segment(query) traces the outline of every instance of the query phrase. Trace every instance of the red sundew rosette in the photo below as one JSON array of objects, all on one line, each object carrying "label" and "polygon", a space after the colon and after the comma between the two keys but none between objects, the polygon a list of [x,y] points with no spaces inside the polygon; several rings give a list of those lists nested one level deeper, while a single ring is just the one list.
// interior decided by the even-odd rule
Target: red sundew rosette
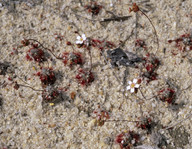
[{"label": "red sundew rosette", "polygon": [[53,90],[49,92],[50,91],[44,90],[42,93],[42,97],[44,101],[49,102],[54,101],[59,95],[59,91],[57,90]]},{"label": "red sundew rosette", "polygon": [[137,127],[142,129],[145,130],[150,128],[152,123],[152,122],[151,118],[145,118],[145,119],[141,121],[136,123],[136,125]]},{"label": "red sundew rosette", "polygon": [[[124,133],[126,132],[124,132],[118,135],[115,140],[116,143],[119,144],[121,149],[129,149],[133,146],[137,145],[137,144],[139,140],[139,135],[133,132],[134,131],[130,131],[128,132]],[[136,142],[132,143],[133,139],[134,141]]]},{"label": "red sundew rosette", "polygon": [[82,54],[78,52],[74,52],[68,53],[70,52],[64,52],[62,57],[63,59],[64,66],[65,65],[69,65],[71,67],[78,64],[81,65],[83,64]]},{"label": "red sundew rosette", "polygon": [[100,111],[94,111],[94,114],[96,114],[96,117],[97,123],[99,126],[103,126],[106,120],[110,118],[109,113],[106,111],[102,111],[104,110]]},{"label": "red sundew rosette", "polygon": [[98,15],[100,11],[103,7],[100,5],[99,5],[95,2],[91,2],[90,5],[83,6],[88,10],[88,12],[93,14],[94,15]]},{"label": "red sundew rosette", "polygon": [[43,50],[38,48],[33,47],[31,48],[27,51],[26,59],[30,61],[34,60],[34,61],[38,62],[42,62],[45,61],[45,54]]},{"label": "red sundew rosette", "polygon": [[[42,68],[42,71],[37,73],[37,77],[38,75],[41,81],[44,85],[50,85],[55,83],[56,79],[55,74],[52,68]],[[42,72],[45,71],[45,73]]]},{"label": "red sundew rosette", "polygon": [[158,92],[159,96],[159,99],[164,102],[166,102],[170,104],[172,104],[174,101],[175,95],[175,91],[173,89],[167,88],[168,89],[163,89]]},{"label": "red sundew rosette", "polygon": [[83,85],[81,86],[86,86],[90,85],[90,82],[91,84],[94,80],[94,75],[93,74],[90,70],[86,70],[81,68],[80,70],[79,68],[78,75],[77,73],[76,78],[79,84]]}]

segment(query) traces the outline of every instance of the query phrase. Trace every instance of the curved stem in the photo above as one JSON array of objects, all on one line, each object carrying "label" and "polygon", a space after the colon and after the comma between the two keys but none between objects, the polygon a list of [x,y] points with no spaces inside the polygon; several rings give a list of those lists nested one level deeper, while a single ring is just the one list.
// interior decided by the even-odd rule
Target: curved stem
[{"label": "curved stem", "polygon": [[90,62],[90,72],[92,69],[92,57],[90,49],[87,50],[89,50]]},{"label": "curved stem", "polygon": [[139,9],[140,12],[148,19],[154,30],[157,41],[157,47],[158,45],[157,49],[159,49],[159,41],[158,37],[157,32],[151,20],[143,11]]},{"label": "curved stem", "polygon": [[34,89],[33,87],[21,84],[16,84],[20,86],[29,88],[35,91],[41,91],[42,93],[43,90]]},{"label": "curved stem", "polygon": [[146,100],[146,98],[140,88],[139,89],[139,90],[143,98]]},{"label": "curved stem", "polygon": [[159,95],[155,95],[151,97],[145,100],[149,100],[158,96]]},{"label": "curved stem", "polygon": [[62,60],[62,58],[56,56],[52,51],[51,49],[50,51],[50,49],[43,46],[43,44],[42,44],[38,41],[34,39],[27,39],[27,40],[31,41],[29,40],[37,42],[40,46],[41,47],[46,50],[50,52],[56,59],[58,59]]}]

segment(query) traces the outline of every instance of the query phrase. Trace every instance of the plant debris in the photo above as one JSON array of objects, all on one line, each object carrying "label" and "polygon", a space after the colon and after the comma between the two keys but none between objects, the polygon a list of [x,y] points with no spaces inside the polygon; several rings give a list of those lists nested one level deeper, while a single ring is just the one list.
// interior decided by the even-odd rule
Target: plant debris
[{"label": "plant debris", "polygon": [[143,61],[143,59],[135,54],[131,52],[126,51],[125,53],[121,48],[117,48],[113,50],[109,50],[107,51],[108,57],[108,59],[109,57],[111,61],[110,61],[112,66],[117,67],[121,65],[123,66],[130,67],[135,67],[137,63],[139,63]]}]

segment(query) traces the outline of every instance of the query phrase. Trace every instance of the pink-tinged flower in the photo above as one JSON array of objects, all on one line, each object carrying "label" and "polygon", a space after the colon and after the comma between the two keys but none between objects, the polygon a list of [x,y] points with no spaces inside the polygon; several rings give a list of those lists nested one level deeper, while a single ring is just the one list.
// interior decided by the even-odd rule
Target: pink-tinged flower
[{"label": "pink-tinged flower", "polygon": [[76,44],[83,44],[83,43],[86,39],[86,38],[85,34],[82,34],[82,36],[77,36],[77,39]]},{"label": "pink-tinged flower", "polygon": [[126,89],[129,90],[130,90],[131,93],[134,93],[136,90],[137,89],[139,88],[141,80],[139,79],[133,79],[133,81],[129,81],[128,84],[129,84]]}]

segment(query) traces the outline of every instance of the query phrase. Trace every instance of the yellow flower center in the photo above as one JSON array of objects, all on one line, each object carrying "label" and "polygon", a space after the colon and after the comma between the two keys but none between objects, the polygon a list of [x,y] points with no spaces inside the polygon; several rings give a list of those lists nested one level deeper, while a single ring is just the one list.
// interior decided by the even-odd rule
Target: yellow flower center
[{"label": "yellow flower center", "polygon": [[133,82],[130,87],[133,88],[135,87],[135,84]]},{"label": "yellow flower center", "polygon": [[81,41],[83,41],[83,38],[80,38]]}]

